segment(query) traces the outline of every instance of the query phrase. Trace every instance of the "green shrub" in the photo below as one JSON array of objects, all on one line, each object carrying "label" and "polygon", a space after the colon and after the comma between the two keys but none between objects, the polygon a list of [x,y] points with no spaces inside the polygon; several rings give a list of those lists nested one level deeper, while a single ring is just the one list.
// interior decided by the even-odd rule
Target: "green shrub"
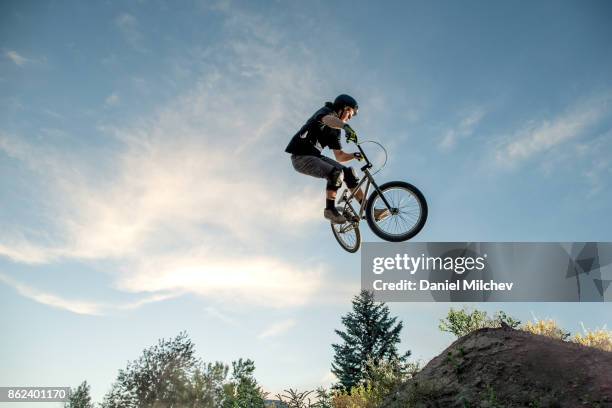
[{"label": "green shrub", "polygon": [[502,322],[511,327],[515,328],[520,325],[520,321],[508,316],[505,312],[501,311],[496,312],[493,318],[490,318],[485,311],[475,310],[470,313],[466,308],[458,310],[451,308],[445,319],[440,319],[439,330],[449,332],[458,337],[462,337],[476,330],[484,328],[497,328],[502,326]]}]

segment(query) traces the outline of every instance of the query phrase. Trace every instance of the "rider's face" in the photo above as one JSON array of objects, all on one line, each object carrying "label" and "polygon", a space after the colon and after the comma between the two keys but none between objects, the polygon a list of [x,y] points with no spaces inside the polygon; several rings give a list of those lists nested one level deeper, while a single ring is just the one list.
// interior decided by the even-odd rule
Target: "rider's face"
[{"label": "rider's face", "polygon": [[353,108],[349,107],[345,107],[341,113],[340,115],[340,119],[344,122],[346,122],[356,115],[356,111]]}]

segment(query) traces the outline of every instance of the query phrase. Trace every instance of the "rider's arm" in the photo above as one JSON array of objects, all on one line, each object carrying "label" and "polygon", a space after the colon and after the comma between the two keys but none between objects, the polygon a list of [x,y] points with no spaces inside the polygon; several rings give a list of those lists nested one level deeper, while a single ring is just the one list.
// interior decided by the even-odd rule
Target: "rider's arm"
[{"label": "rider's arm", "polygon": [[354,154],[350,153],[347,153],[341,150],[334,149],[333,152],[335,157],[338,162],[346,162],[351,160],[355,158]]},{"label": "rider's arm", "polygon": [[345,124],[345,123],[336,116],[331,114],[324,116],[321,120],[322,123],[327,126],[336,129],[342,129]]},{"label": "rider's arm", "polygon": [[[330,114],[323,117],[320,121],[326,126],[337,129],[341,129],[347,124],[334,115]],[[335,157],[338,162],[347,162],[356,158],[353,153],[347,153],[339,149],[334,149],[330,146],[333,152]],[[340,147],[340,140],[338,135],[337,147]]]}]

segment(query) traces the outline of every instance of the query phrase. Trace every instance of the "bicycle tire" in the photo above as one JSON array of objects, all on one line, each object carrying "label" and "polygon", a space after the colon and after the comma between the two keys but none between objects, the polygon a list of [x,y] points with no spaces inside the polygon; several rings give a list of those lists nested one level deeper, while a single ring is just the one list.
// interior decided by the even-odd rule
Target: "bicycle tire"
[{"label": "bicycle tire", "polygon": [[[335,238],[340,245],[343,249],[350,253],[354,253],[358,251],[360,247],[361,239],[359,228],[356,223],[347,222],[343,224],[338,224],[330,223],[333,234]],[[346,227],[346,224],[353,224],[349,227],[351,228],[350,232],[341,232],[338,230],[342,227]],[[355,237],[352,240],[348,237],[353,236]],[[345,235],[347,234],[353,234],[351,235]]]},{"label": "bicycle tire", "polygon": [[[344,224],[338,224],[330,223],[334,237],[343,249],[350,253],[354,253],[358,251],[360,247],[361,239],[359,228],[359,221],[346,221]],[[355,215],[346,204],[343,209],[339,209],[341,213],[350,218]]]},{"label": "bicycle tire", "polygon": [[[401,242],[412,238],[420,232],[424,226],[426,222],[428,214],[428,207],[424,196],[419,189],[409,183],[401,181],[391,181],[380,186],[379,190],[384,194],[391,206],[397,208],[399,212],[391,215],[377,222],[374,217],[374,209],[387,208],[380,196],[379,191],[374,190],[368,199],[366,210],[366,217],[368,224],[373,232],[379,237],[387,241],[394,242]],[[394,232],[390,232],[393,226],[397,227],[398,231]]]}]

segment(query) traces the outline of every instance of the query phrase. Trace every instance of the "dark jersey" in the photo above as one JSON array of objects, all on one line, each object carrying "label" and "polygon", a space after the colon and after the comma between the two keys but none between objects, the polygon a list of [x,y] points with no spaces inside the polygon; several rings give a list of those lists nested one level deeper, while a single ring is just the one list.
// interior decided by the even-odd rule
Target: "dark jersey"
[{"label": "dark jersey", "polygon": [[304,155],[321,156],[321,151],[326,147],[335,150],[341,149],[340,139],[341,135],[340,129],[335,129],[325,125],[321,121],[323,117],[334,112],[330,107],[326,106],[317,111],[313,115],[306,123],[292,138],[285,150],[288,153],[299,155]]}]

